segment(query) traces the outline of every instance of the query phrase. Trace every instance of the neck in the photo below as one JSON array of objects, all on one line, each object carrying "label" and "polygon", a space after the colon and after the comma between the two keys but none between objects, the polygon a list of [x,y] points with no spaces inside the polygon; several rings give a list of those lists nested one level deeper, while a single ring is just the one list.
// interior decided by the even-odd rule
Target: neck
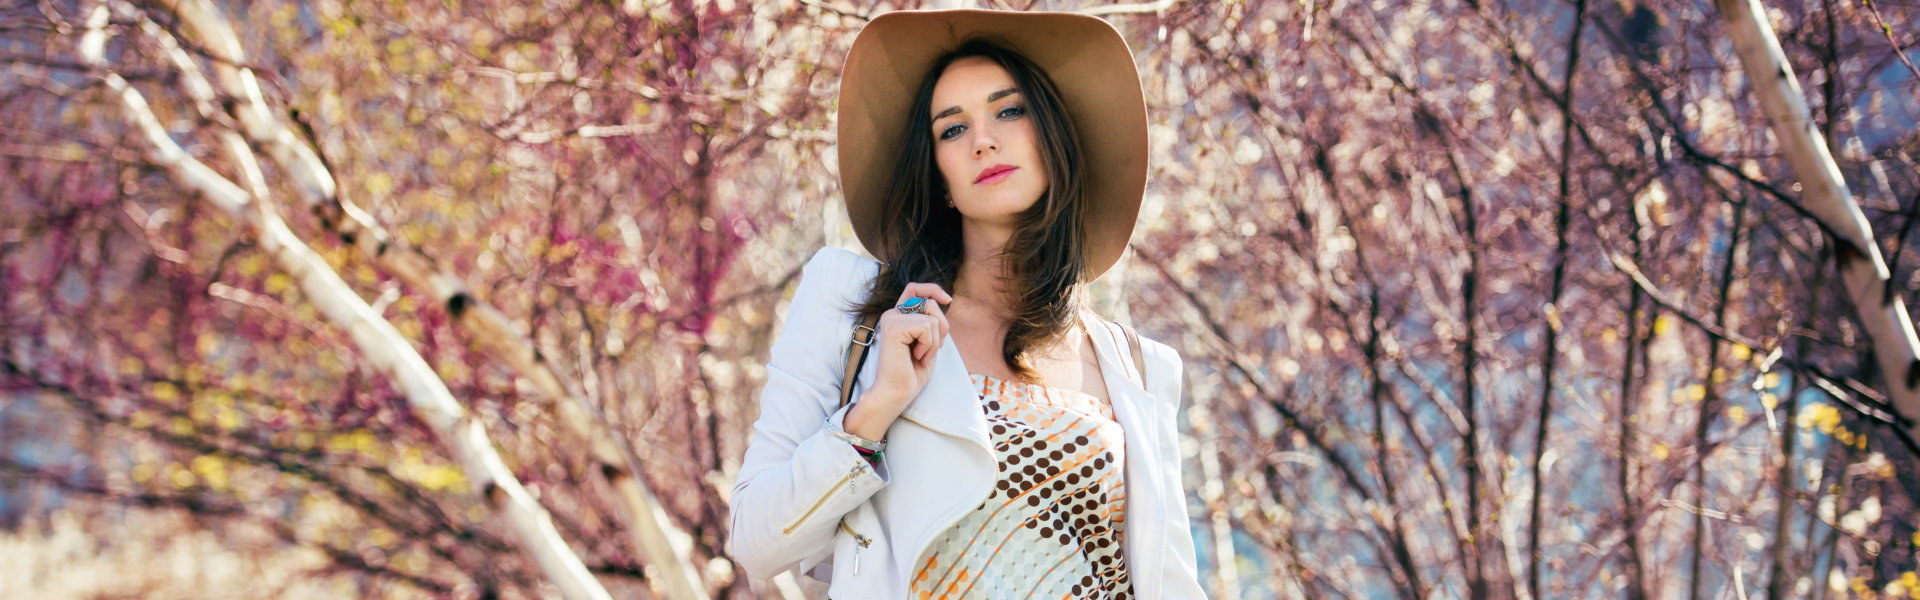
[{"label": "neck", "polygon": [[961,233],[964,248],[963,259],[955,285],[954,296],[981,303],[995,313],[1004,316],[1010,314],[1011,300],[1007,292],[1010,286],[1006,280],[1006,267],[1003,254],[1013,228],[968,221],[963,225]]}]

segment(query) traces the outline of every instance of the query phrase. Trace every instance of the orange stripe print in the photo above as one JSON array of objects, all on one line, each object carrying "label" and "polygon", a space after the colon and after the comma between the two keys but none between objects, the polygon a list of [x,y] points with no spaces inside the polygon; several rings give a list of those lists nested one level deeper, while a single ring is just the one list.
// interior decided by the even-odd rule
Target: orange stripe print
[{"label": "orange stripe print", "polygon": [[1125,520],[1124,469],[1124,433],[1108,403],[1080,392],[975,374],[972,378],[986,414],[999,464],[998,480],[987,500],[942,535],[929,550],[911,582],[911,597],[929,600],[936,598],[957,600],[1027,598],[1105,599],[1132,598],[1122,545]]}]

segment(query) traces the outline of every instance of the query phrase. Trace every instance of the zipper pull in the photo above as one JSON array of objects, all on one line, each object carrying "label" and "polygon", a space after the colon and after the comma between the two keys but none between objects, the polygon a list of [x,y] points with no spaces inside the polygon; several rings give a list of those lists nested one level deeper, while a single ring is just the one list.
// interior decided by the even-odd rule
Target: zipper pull
[{"label": "zipper pull", "polygon": [[860,567],[860,559],[863,549],[870,545],[871,540],[848,527],[844,520],[840,524],[841,529],[853,537],[856,543],[853,566],[853,575],[858,575]]}]

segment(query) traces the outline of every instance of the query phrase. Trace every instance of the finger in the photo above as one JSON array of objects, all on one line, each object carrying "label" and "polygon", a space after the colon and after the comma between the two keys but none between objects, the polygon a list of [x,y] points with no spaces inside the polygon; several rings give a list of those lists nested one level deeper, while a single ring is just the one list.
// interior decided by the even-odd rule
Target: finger
[{"label": "finger", "polygon": [[896,304],[903,303],[909,298],[918,297],[930,299],[943,304],[951,303],[953,297],[937,284],[931,283],[910,283],[904,287],[901,295]]},{"label": "finger", "polygon": [[925,336],[924,327],[918,327],[919,333],[919,341],[914,345],[913,350],[915,363],[920,364],[924,363],[929,355],[932,354],[934,345],[931,339]]},{"label": "finger", "polygon": [[936,323],[936,327],[932,332],[935,339],[943,345],[949,331],[950,325],[949,321],[944,313],[944,309],[940,307],[938,303],[934,303],[930,306],[926,307],[926,315],[930,317]]},{"label": "finger", "polygon": [[883,315],[881,322],[882,327],[887,333],[887,339],[891,342],[907,346],[911,346],[920,334],[916,325],[909,317],[914,316],[894,313]]}]

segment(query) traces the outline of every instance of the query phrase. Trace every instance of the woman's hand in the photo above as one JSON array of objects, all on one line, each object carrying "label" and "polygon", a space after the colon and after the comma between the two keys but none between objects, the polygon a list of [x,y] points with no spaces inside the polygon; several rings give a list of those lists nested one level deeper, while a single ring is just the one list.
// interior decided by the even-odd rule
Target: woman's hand
[{"label": "woman's hand", "polygon": [[880,440],[892,423],[930,379],[938,352],[945,342],[950,326],[939,304],[952,302],[952,297],[938,285],[929,283],[914,283],[906,286],[895,307],[900,306],[915,298],[920,298],[921,313],[904,313],[896,308],[883,313],[878,322],[873,349],[878,355],[875,378],[872,385],[849,412],[845,424],[846,431],[867,440]]}]

